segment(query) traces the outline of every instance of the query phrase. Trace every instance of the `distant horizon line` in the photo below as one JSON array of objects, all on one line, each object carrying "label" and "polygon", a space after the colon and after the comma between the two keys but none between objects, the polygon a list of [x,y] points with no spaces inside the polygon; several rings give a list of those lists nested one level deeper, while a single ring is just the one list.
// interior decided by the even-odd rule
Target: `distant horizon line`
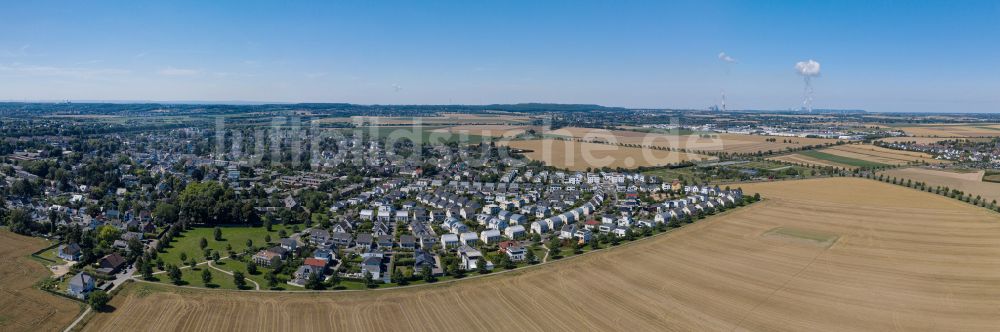
[{"label": "distant horizon line", "polygon": [[[478,106],[501,105],[576,105],[597,106],[609,108],[620,108],[628,110],[694,111],[719,112],[784,112],[811,113],[800,109],[731,109],[724,111],[718,111],[707,108],[634,107],[616,106],[588,103],[535,102],[500,103],[480,104],[404,104],[371,104],[347,102],[314,102],[302,101],[298,102],[280,101],[213,100],[129,100],[113,99],[105,100],[101,99],[21,100],[6,99],[0,101],[0,103],[15,104],[57,104],[70,103],[93,104],[138,104],[191,105],[225,105],[242,106],[261,105],[336,104],[342,104],[364,106]],[[989,111],[950,112],[944,111],[871,111],[863,109],[843,108],[817,108],[812,110],[812,113],[829,112],[860,112],[874,114],[882,113],[905,114],[943,114],[996,113]]]}]

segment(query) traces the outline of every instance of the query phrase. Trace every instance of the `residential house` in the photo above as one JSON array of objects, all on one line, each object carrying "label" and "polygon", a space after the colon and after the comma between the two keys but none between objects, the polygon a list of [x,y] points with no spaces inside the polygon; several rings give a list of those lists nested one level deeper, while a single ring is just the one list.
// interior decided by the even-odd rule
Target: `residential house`
[{"label": "residential house", "polygon": [[524,260],[526,253],[527,249],[518,242],[516,241],[504,241],[500,243],[500,252],[507,254],[510,259],[515,262]]},{"label": "residential house", "polygon": [[281,247],[289,251],[293,251],[296,250],[298,244],[296,240],[288,238],[284,238],[279,240],[280,247]]},{"label": "residential house", "polygon": [[121,255],[116,252],[106,255],[99,260],[98,265],[100,266],[99,270],[108,274],[113,274],[120,270],[126,264],[125,259]]},{"label": "residential house", "polygon": [[504,231],[506,236],[511,239],[519,239],[525,236],[525,227],[522,225],[516,225],[508,227]]},{"label": "residential house", "polygon": [[86,272],[82,272],[71,278],[68,285],[67,294],[82,300],[86,299],[87,295],[96,287],[95,279]]},{"label": "residential house", "polygon": [[64,245],[60,245],[57,250],[57,256],[62,259],[68,261],[78,261],[82,254],[82,250],[80,246],[76,243],[71,243]]},{"label": "residential house", "polygon": [[480,233],[480,238],[484,244],[493,244],[498,243],[502,240],[502,235],[500,231],[495,229],[488,229]]},{"label": "residential house", "polygon": [[277,253],[267,250],[261,250],[255,254],[252,258],[253,262],[259,266],[270,267],[275,267],[280,263],[281,259],[281,255]]},{"label": "residential house", "polygon": [[416,239],[414,236],[410,235],[401,235],[399,239],[400,246],[401,247],[399,248],[412,250],[416,248]]},{"label": "residential house", "polygon": [[446,248],[458,247],[460,245],[460,241],[459,240],[458,235],[451,233],[446,233],[448,234],[443,234],[441,237],[441,242],[443,247]]},{"label": "residential house", "polygon": [[479,240],[477,234],[474,232],[467,232],[459,234],[459,239],[462,244],[470,246],[474,246],[477,245]]}]

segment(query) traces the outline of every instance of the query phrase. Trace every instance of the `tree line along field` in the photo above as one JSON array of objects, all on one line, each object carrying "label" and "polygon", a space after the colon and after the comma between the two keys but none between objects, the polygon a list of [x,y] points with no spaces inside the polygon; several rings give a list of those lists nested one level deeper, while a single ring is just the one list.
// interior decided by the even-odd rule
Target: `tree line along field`
[{"label": "tree line along field", "polygon": [[82,304],[34,288],[33,284],[51,275],[41,264],[28,257],[31,253],[51,245],[44,240],[20,235],[10,232],[5,228],[0,228],[0,331],[52,331],[59,330],[69,325],[82,310]]},{"label": "tree line along field", "polygon": [[1000,215],[934,194],[859,178],[832,178],[743,185],[746,192],[760,192],[766,200],[750,207],[734,210],[650,239],[525,270],[445,284],[375,291],[327,293],[287,293],[193,290],[153,284],[133,284],[111,302],[117,311],[98,314],[83,329],[89,331],[124,330],[222,330],[259,331],[285,329],[308,331],[346,330],[389,331],[632,330],[636,331],[665,330],[826,330],[849,331],[894,330],[994,330],[1000,323],[996,310],[1000,303],[1000,249],[995,244],[1000,235]]},{"label": "tree line along field", "polygon": [[892,169],[880,172],[878,174],[901,179],[923,182],[930,186],[936,187],[939,186],[962,191],[973,196],[982,196],[988,202],[995,200],[1000,201],[1000,183],[984,181],[984,170],[975,170],[964,172],[933,169],[915,167],[907,168]]}]

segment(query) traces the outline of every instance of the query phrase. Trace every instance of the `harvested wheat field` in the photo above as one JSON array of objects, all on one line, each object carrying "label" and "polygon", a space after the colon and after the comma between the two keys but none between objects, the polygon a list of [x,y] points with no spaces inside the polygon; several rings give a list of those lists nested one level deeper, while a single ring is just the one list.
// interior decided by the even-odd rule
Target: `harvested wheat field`
[{"label": "harvested wheat field", "polygon": [[332,117],[313,120],[313,122],[320,123],[354,123],[360,125],[413,125],[417,124],[430,125],[441,125],[448,124],[459,125],[468,124],[472,125],[477,124],[498,124],[521,123],[529,122],[532,118],[529,116],[519,115],[511,113],[478,113],[474,114],[462,113],[439,113],[439,116],[413,117],[393,117],[371,116]]},{"label": "harvested wheat field", "polygon": [[937,124],[933,125],[909,126],[897,128],[902,130],[909,135],[915,136],[934,137],[993,137],[1000,136],[1000,124]]},{"label": "harvested wheat field", "polygon": [[791,163],[794,164],[806,166],[832,167],[852,170],[858,167],[848,165],[803,155],[801,154],[795,153],[791,154],[783,155],[776,157],[767,158],[767,160],[771,160]]},{"label": "harvested wheat field", "polygon": [[610,167],[634,168],[642,166],[657,166],[689,161],[715,160],[718,158],[698,154],[639,148],[625,147],[608,144],[579,142],[551,139],[535,140],[509,141],[500,143],[518,149],[531,150],[523,154],[530,159],[541,161],[548,165],[560,168],[577,171],[593,168]]},{"label": "harvested wheat field", "polygon": [[49,245],[45,240],[13,234],[5,229],[0,231],[0,331],[50,331],[59,330],[70,324],[81,309],[78,303],[32,288],[36,282],[50,275],[49,271],[39,263],[30,259],[28,255]]},{"label": "harvested wheat field", "polygon": [[1000,321],[1000,215],[932,194],[864,179],[838,178],[744,185],[746,192],[760,191],[766,201],[708,219],[658,237],[509,274],[410,289],[341,293],[270,293],[194,290],[135,283],[111,302],[116,311],[96,315],[84,329],[89,331],[174,330],[247,331],[283,330],[306,331],[640,331],[826,330],[847,331],[928,330],[995,330]]},{"label": "harvested wheat field", "polygon": [[925,182],[931,186],[946,186],[953,189],[957,189],[974,196],[979,195],[989,202],[993,200],[1000,201],[1000,183],[988,182],[982,181],[984,171],[959,172],[915,167],[905,168],[887,170],[879,173],[887,176],[916,181]]},{"label": "harvested wheat field", "polygon": [[773,152],[784,151],[788,148],[795,148],[805,146],[829,144],[834,144],[837,140],[830,139],[795,137],[784,137],[719,133],[703,134],[679,135],[661,133],[648,133],[636,131],[614,130],[572,127],[568,127],[545,132],[545,134],[554,136],[579,138],[588,141],[598,141],[660,147],[683,149],[694,151],[741,153]]},{"label": "harvested wheat field", "polygon": [[949,163],[948,161],[938,160],[934,159],[931,155],[924,153],[912,151],[904,151],[885,148],[873,145],[861,144],[849,144],[830,147],[819,151],[844,157],[891,165],[904,165],[910,162],[919,162],[933,164]]}]

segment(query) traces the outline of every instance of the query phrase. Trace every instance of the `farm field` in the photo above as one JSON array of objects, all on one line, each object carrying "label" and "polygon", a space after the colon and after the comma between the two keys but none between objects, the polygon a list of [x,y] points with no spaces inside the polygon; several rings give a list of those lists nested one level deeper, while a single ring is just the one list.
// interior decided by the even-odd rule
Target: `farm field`
[{"label": "farm field", "polygon": [[[545,132],[547,135],[579,138],[587,140],[595,140],[647,146],[682,148],[694,151],[742,153],[751,153],[773,151],[784,151],[785,149],[810,145],[819,145],[837,142],[831,139],[750,135],[719,133],[703,134],[693,134],[681,133],[677,134],[651,133],[635,131],[597,129],[573,127],[567,127]],[[771,138],[775,142],[768,142]]]},{"label": "farm field", "polygon": [[768,160],[773,160],[805,165],[812,166],[814,165],[822,167],[829,166],[839,168],[850,169],[886,166],[886,164],[830,153],[828,148],[821,150],[808,150],[786,155],[776,157],[768,158]]},{"label": "farm field", "polygon": [[551,166],[577,171],[584,170],[588,168],[615,167],[632,168],[643,166],[656,166],[688,161],[714,160],[718,158],[698,154],[625,147],[615,145],[546,139],[538,140],[508,141],[501,143],[514,148],[532,150],[524,155],[533,160],[539,160]]},{"label": "farm field", "polygon": [[368,125],[412,125],[418,123],[426,125],[452,125],[475,124],[508,124],[525,123],[531,121],[531,117],[522,115],[494,113],[478,113],[474,114],[460,113],[441,113],[441,116],[417,117],[391,117],[369,116],[361,116],[326,118],[314,120],[313,121],[319,123],[328,123],[347,122]]},{"label": "farm field", "polygon": [[337,293],[280,293],[195,290],[141,283],[133,284],[111,302],[116,311],[96,315],[83,329],[87,331],[126,330],[225,330],[258,331],[285,329],[311,331],[340,330],[390,331],[547,330],[701,330],[835,330],[839,331],[906,330],[993,330],[1000,322],[996,309],[1000,303],[1000,247],[993,245],[1000,234],[1000,215],[947,198],[894,185],[857,178],[832,178],[743,185],[745,192],[761,192],[766,201],[708,219],[655,238],[506,275],[407,289]]},{"label": "farm field", "polygon": [[438,145],[453,142],[469,144],[477,144],[484,141],[484,136],[467,131],[460,131],[452,132],[441,126],[373,126],[371,127],[362,127],[347,129],[334,129],[336,130],[354,133],[359,133],[373,137],[398,139],[407,138],[415,142],[422,143],[426,143]]},{"label": "farm field", "polygon": [[933,125],[909,126],[896,127],[902,130],[906,133],[913,136],[934,137],[993,137],[1000,136],[1000,124],[931,124]]},{"label": "farm field", "polygon": [[511,138],[525,133],[528,129],[533,129],[537,131],[541,131],[541,127],[533,126],[490,125],[463,125],[436,129],[432,131],[437,132],[441,132],[457,134],[464,134],[472,136],[499,137]]},{"label": "farm field", "polygon": [[46,247],[50,244],[42,239],[18,235],[0,228],[0,331],[51,331],[60,330],[71,323],[82,310],[79,303],[44,292],[32,287],[36,282],[50,275],[49,271],[39,263],[28,257],[33,252]]},{"label": "farm field", "polygon": [[934,164],[949,163],[946,161],[934,159],[931,155],[924,153],[912,151],[906,151],[890,149],[872,145],[851,144],[835,146],[820,150],[822,152],[839,156],[871,162],[890,165],[904,165],[911,162],[920,162]]},{"label": "farm field", "polygon": [[851,170],[856,169],[857,167],[845,164],[838,163],[828,160],[812,157],[799,153],[794,153],[766,159],[768,160],[786,162],[798,165],[843,168]]},{"label": "farm field", "polygon": [[1000,201],[1000,183],[988,182],[982,181],[984,171],[968,172],[956,172],[915,167],[905,168],[887,170],[879,173],[887,176],[924,182],[931,186],[946,186],[953,189],[957,189],[974,196],[979,195],[989,202],[995,200]]}]

